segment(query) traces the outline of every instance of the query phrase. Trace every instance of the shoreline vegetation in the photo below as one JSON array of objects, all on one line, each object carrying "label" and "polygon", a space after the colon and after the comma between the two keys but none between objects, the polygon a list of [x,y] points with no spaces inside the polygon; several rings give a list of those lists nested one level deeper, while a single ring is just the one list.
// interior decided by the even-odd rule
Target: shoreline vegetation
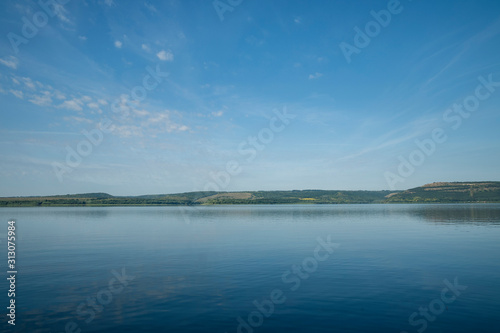
[{"label": "shoreline vegetation", "polygon": [[269,204],[370,204],[399,203],[500,203],[500,182],[484,181],[486,182],[438,182],[429,184],[403,191],[392,191],[386,190],[378,191],[306,190],[272,191],[218,192],[211,191],[205,192],[192,192],[173,194],[145,195],[137,196],[115,196],[105,193],[92,193],[67,195],[47,196],[13,197],[0,197],[0,207],[4,207],[79,206],[180,206],[203,205],[232,205]]}]

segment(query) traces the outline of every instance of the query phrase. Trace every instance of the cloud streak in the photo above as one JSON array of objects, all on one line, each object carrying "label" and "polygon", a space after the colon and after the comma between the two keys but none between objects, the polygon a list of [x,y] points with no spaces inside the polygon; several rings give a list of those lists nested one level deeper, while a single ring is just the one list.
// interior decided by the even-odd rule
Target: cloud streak
[{"label": "cloud streak", "polygon": [[16,69],[17,69],[19,62],[18,58],[17,58],[13,56],[7,56],[9,57],[0,58],[0,64],[1,64],[7,67],[15,70]]},{"label": "cloud streak", "polygon": [[161,50],[156,54],[159,60],[160,59],[162,61],[173,61],[174,59],[174,54],[169,51]]}]

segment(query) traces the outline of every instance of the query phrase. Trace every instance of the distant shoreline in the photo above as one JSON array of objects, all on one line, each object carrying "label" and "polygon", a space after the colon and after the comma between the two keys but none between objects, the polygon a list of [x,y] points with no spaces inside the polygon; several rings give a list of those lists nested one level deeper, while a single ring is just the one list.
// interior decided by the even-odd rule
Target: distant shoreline
[{"label": "distant shoreline", "polygon": [[487,182],[442,182],[429,184],[403,191],[361,191],[312,190],[230,192],[189,192],[185,193],[135,196],[115,196],[105,193],[92,193],[68,195],[28,197],[6,197],[0,198],[0,207],[99,207],[122,206],[183,206],[236,205],[259,205],[300,204],[304,205],[317,204],[376,204],[401,203],[500,203],[500,182],[485,181]]},{"label": "distant shoreline", "polygon": [[222,204],[187,205],[175,204],[136,204],[124,205],[120,204],[112,205],[97,205],[92,204],[86,205],[61,205],[57,204],[49,205],[6,205],[0,206],[0,209],[5,208],[41,208],[39,207],[48,208],[65,208],[63,207],[72,208],[78,208],[76,207],[88,208],[123,207],[182,207],[186,208],[203,207],[228,206],[307,206],[316,206],[339,205],[414,205],[440,205],[479,204],[500,204],[500,201],[492,202],[480,201],[473,201],[469,202],[389,202],[367,203],[330,203],[318,204],[284,203],[262,204],[249,203],[245,204],[237,203],[239,204],[230,204],[226,203]]}]

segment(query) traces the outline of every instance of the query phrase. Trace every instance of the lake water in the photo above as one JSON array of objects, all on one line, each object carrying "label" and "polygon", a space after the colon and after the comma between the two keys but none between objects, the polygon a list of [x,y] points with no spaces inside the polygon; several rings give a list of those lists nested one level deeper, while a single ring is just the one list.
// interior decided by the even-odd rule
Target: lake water
[{"label": "lake water", "polygon": [[467,205],[291,205],[269,206],[216,206],[193,208],[161,207],[31,208],[5,208],[0,210],[2,225],[0,230],[2,274],[7,277],[7,220],[15,218],[17,229],[16,326],[7,325],[8,285],[5,277],[0,284],[3,313],[2,330],[12,332],[169,332],[493,332],[500,332],[500,204],[471,204]]}]

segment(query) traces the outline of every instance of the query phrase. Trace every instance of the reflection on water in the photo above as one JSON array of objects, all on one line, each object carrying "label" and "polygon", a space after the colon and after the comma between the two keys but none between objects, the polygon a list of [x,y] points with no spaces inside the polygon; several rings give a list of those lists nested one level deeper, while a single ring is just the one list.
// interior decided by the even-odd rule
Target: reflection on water
[{"label": "reflection on water", "polygon": [[486,223],[497,224],[500,213],[500,204],[398,204],[376,205],[365,204],[309,205],[246,205],[167,207],[110,207],[32,208],[13,208],[9,211],[19,212],[26,216],[35,216],[45,213],[62,218],[78,221],[82,219],[104,219],[111,214],[118,216],[138,215],[149,218],[161,218],[167,216],[177,219],[181,217],[185,220],[192,220],[196,222],[211,222],[215,219],[224,218],[276,218],[290,221],[308,219],[333,217],[344,218],[365,218],[377,216],[393,216],[402,215],[419,216],[427,220],[436,222],[467,223],[482,222]]},{"label": "reflection on water", "polygon": [[[498,279],[500,275],[500,204],[472,204],[468,205],[311,205],[175,207],[11,208],[0,210],[4,222],[13,217],[17,219],[18,280],[16,297],[18,320],[13,332],[63,332],[70,321],[84,332],[237,332],[239,317],[244,318],[257,309],[253,301],[264,302],[275,288],[282,290],[286,298],[259,327],[251,328],[255,332],[417,332],[418,327],[407,321],[410,315],[441,295],[444,280],[457,278],[469,288],[434,321],[428,323],[427,332],[497,332],[500,303]],[[283,272],[292,271],[312,255],[318,238],[328,236],[342,246],[305,278],[300,277],[300,287],[294,292],[282,278]],[[135,277],[118,293],[113,293],[109,303],[92,307],[86,303],[109,290],[113,272],[123,270]],[[8,290],[6,282],[1,281],[0,288]]]},{"label": "reflection on water", "polygon": [[499,215],[500,217],[500,205],[496,204],[468,205],[458,204],[456,205],[429,205],[415,209],[414,213],[418,214],[428,221],[442,223],[467,223],[487,225],[489,224],[494,225],[500,224]]}]

